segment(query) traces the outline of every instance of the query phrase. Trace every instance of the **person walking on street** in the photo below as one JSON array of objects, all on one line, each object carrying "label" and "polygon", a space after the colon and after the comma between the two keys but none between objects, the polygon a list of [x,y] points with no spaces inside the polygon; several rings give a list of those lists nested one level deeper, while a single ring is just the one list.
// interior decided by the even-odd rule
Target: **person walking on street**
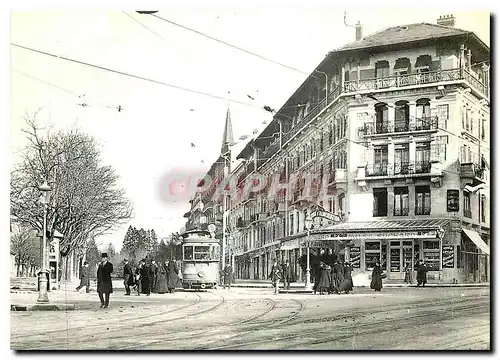
[{"label": "person walking on street", "polygon": [[332,288],[332,292],[340,293],[340,285],[342,282],[344,278],[343,273],[343,267],[341,263],[340,265],[340,262],[336,260],[334,263],[332,271],[332,280],[333,284]]},{"label": "person walking on street", "polygon": [[141,260],[135,271],[135,280],[134,291],[138,292],[137,293],[137,296],[140,296],[140,294],[142,291],[142,287],[141,272],[143,265],[144,267],[144,262],[145,261]]},{"label": "person walking on street", "polygon": [[173,260],[169,261],[168,268],[167,267],[168,273],[168,277],[167,286],[169,293],[175,293],[175,289],[178,287],[182,286],[182,284],[180,281],[178,274],[179,271],[174,258]]},{"label": "person walking on street", "polygon": [[112,285],[111,274],[113,271],[113,265],[108,261],[108,257],[107,253],[102,253],[102,261],[99,265],[97,272],[97,290],[101,303],[101,308],[108,308],[110,295],[113,291]]},{"label": "person walking on street", "polygon": [[164,263],[159,262],[158,267],[156,289],[158,294],[165,294],[167,291],[167,277],[168,279],[167,273],[168,275],[167,269],[167,265]]},{"label": "person walking on street", "polygon": [[223,288],[225,289],[227,285],[228,289],[229,291],[233,282],[233,270],[230,264],[227,264],[224,269],[223,272],[223,278],[224,276]]},{"label": "person walking on street", "polygon": [[382,269],[380,265],[379,261],[377,261],[373,269],[372,274],[372,278],[370,288],[375,290],[376,291],[381,291],[382,287],[383,287],[382,282]]},{"label": "person walking on street", "polygon": [[290,264],[289,260],[286,260],[282,267],[282,272],[284,288],[287,290],[291,289],[290,288],[290,283],[292,279],[292,273]]},{"label": "person walking on street", "polygon": [[330,288],[331,282],[331,267],[323,262],[320,262],[320,279],[317,287],[316,290],[320,292],[320,295],[323,295],[326,291],[329,295],[331,292]]},{"label": "person walking on street", "polygon": [[151,292],[150,284],[150,264],[147,264],[145,260],[143,260],[143,264],[141,267],[140,273],[141,285],[141,292],[147,296],[150,296]]},{"label": "person walking on street", "polygon": [[150,284],[150,288],[152,293],[156,293],[156,286],[158,271],[158,267],[155,260],[152,260],[150,266],[149,265]]},{"label": "person walking on street", "polygon": [[346,262],[343,267],[343,274],[344,278],[340,285],[340,289],[339,287],[340,292],[344,291],[347,294],[351,291],[353,290],[353,283],[352,276],[351,274],[353,269],[349,262]]},{"label": "person walking on street", "polygon": [[128,259],[124,259],[124,264],[123,275],[125,290],[125,295],[130,295],[130,286],[133,286],[135,282],[134,275],[131,267],[128,261]]},{"label": "person walking on street", "polygon": [[407,284],[412,284],[413,282],[413,276],[412,267],[410,262],[408,262],[405,267],[404,269],[405,273],[405,277],[404,282]]},{"label": "person walking on street", "polygon": [[279,281],[281,276],[280,271],[280,267],[277,262],[277,260],[274,260],[271,270],[271,274],[270,272],[269,277],[271,279],[273,287],[274,287],[274,293],[277,294],[279,293]]},{"label": "person walking on street", "polygon": [[85,261],[82,267],[80,277],[80,283],[76,290],[78,293],[82,287],[85,286],[86,288],[86,293],[90,293],[90,285],[89,262]]},{"label": "person walking on street", "polygon": [[427,282],[427,271],[428,271],[427,267],[423,261],[421,260],[419,260],[417,266],[417,285],[419,288],[421,284],[423,288],[424,287]]}]

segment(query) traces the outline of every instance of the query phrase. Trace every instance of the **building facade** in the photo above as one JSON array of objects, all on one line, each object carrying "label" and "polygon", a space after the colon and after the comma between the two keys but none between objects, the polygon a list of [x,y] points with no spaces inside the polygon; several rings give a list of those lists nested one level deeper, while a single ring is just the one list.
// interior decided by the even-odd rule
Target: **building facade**
[{"label": "building facade", "polygon": [[362,39],[359,26],[356,41],[330,53],[275,115],[273,121],[241,151],[238,158],[244,161],[230,173],[237,186],[232,187],[228,224],[234,243],[231,250],[235,257],[235,271],[238,278],[267,279],[273,259],[290,260],[297,279],[304,279],[297,260],[309,249],[314,256],[325,251],[354,264],[354,275],[371,271],[375,261],[380,261],[390,280],[402,282],[406,265],[413,268],[417,260],[423,260],[430,268],[429,277],[432,282],[489,282],[490,202],[489,179],[490,147],[489,83],[490,49],[471,32],[453,28],[453,17],[438,19],[438,25],[423,23],[393,27]]}]

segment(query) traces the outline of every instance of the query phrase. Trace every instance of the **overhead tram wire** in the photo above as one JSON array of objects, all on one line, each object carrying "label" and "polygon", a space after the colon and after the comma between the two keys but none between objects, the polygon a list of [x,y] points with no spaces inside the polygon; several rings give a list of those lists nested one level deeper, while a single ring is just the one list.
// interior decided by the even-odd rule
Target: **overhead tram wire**
[{"label": "overhead tram wire", "polygon": [[[175,26],[183,29],[187,31],[192,32],[209,39],[216,42],[223,44],[232,48],[261,59],[274,64],[288,69],[305,75],[309,76],[310,74],[301,70],[287,65],[268,58],[264,56],[257,54],[254,52],[244,49],[240,47],[214,37],[199,31],[165,18],[163,18],[153,13],[151,14],[147,14]],[[310,76],[315,77],[314,74]]]},{"label": "overhead tram wire", "polygon": [[89,63],[62,56],[39,50],[17,44],[11,43],[11,45],[25,50],[37,53],[62,60],[63,60],[94,68],[104,71],[114,73],[120,75],[161,85],[173,88],[179,90],[222,100],[231,101],[229,102],[256,108],[262,108],[261,106],[237,100],[232,99],[222,96],[216,95],[201,91],[195,90],[153,79],[148,78],[141,76],[132,74],[122,71],[116,70],[102,66]]},{"label": "overhead tram wire", "polygon": [[166,39],[148,27],[141,22],[137,19],[136,19],[129,14],[124,11],[122,11],[125,15],[140,25],[150,32],[164,41],[166,41]]}]

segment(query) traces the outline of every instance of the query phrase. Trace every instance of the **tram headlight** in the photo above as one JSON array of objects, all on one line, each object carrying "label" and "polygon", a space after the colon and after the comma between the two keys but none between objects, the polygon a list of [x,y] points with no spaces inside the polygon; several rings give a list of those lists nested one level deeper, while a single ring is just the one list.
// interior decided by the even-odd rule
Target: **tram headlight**
[{"label": "tram headlight", "polygon": [[201,279],[202,278],[205,276],[205,273],[201,271],[199,273],[198,271],[198,275]]}]

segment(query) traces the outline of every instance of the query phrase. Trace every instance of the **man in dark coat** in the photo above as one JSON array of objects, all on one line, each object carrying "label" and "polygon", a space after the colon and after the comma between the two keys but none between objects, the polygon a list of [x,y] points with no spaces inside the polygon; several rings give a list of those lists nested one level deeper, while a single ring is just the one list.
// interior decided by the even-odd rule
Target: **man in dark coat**
[{"label": "man in dark coat", "polygon": [[86,288],[86,293],[90,293],[90,285],[89,262],[85,261],[82,267],[80,275],[80,285],[75,289],[78,293],[82,287],[85,286]]},{"label": "man in dark coat", "polygon": [[279,293],[279,281],[281,277],[282,276],[280,267],[277,262],[277,260],[274,260],[269,277],[271,280],[275,291],[275,295]]},{"label": "man in dark coat", "polygon": [[108,261],[108,257],[107,253],[102,253],[102,261],[99,265],[97,272],[97,290],[101,303],[101,308],[108,308],[109,304],[110,293],[113,293],[111,274],[113,271],[113,265]]},{"label": "man in dark coat", "polygon": [[284,289],[285,287],[288,291],[290,288],[290,284],[292,276],[292,272],[289,260],[286,260],[282,267],[282,276],[284,285]]},{"label": "man in dark coat", "polygon": [[226,286],[227,286],[229,290],[233,281],[233,270],[230,264],[227,264],[224,269],[223,272],[224,281],[223,283],[223,287],[225,290]]},{"label": "man in dark coat", "polygon": [[155,260],[152,260],[149,268],[150,274],[150,288],[152,293],[156,293],[157,292],[156,287],[158,271],[158,267]]},{"label": "man in dark coat", "polygon": [[134,275],[131,267],[128,261],[128,259],[124,259],[124,266],[123,275],[125,290],[126,291],[125,295],[130,295],[130,286],[133,286],[135,282]]},{"label": "man in dark coat", "polygon": [[370,288],[376,291],[381,291],[382,287],[383,287],[382,280],[382,274],[383,272],[379,261],[376,261],[372,273],[372,278],[370,286]]},{"label": "man in dark coat", "polygon": [[417,266],[417,284],[418,288],[421,284],[424,288],[427,281],[427,272],[428,270],[426,265],[425,264],[422,260],[419,260]]},{"label": "man in dark coat", "polygon": [[143,263],[140,269],[140,270],[141,292],[147,295],[148,296],[150,296],[151,292],[150,283],[151,285],[150,278],[150,264],[147,264],[145,260],[143,260]]},{"label": "man in dark coat", "polygon": [[169,261],[167,271],[168,275],[167,286],[169,293],[175,293],[175,288],[178,287],[182,286],[178,274],[178,267],[177,267],[175,259]]}]

